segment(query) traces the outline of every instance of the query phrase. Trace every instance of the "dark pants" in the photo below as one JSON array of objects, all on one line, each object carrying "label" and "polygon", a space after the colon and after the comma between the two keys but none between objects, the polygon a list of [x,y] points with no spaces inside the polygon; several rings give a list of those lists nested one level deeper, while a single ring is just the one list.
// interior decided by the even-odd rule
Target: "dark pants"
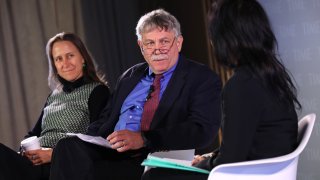
[{"label": "dark pants", "polygon": [[54,150],[53,154],[53,158],[51,168],[50,180],[112,180],[138,180],[140,179],[144,169],[141,164],[146,155],[134,155],[127,153],[119,153],[115,150],[106,148],[92,144],[84,142],[76,137],[68,138],[60,140]]},{"label": "dark pants", "polygon": [[160,168],[152,168],[149,170],[143,175],[142,180],[207,180],[208,178],[208,174],[204,174],[195,172],[179,170],[174,169]]},{"label": "dark pants", "polygon": [[33,165],[31,161],[27,158],[20,155],[15,151],[11,149],[0,143],[0,180],[24,180],[22,179],[29,180],[42,180],[49,179],[50,165],[51,164],[37,165],[38,166]]}]

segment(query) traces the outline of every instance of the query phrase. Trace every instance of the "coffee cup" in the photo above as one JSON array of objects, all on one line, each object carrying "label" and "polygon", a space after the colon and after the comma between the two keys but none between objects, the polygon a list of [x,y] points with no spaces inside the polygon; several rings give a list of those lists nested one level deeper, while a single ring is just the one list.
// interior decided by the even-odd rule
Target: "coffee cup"
[{"label": "coffee cup", "polygon": [[36,150],[41,148],[40,145],[39,138],[38,140],[37,136],[32,136],[28,138],[27,138],[22,141],[21,142],[21,146],[24,151]]}]

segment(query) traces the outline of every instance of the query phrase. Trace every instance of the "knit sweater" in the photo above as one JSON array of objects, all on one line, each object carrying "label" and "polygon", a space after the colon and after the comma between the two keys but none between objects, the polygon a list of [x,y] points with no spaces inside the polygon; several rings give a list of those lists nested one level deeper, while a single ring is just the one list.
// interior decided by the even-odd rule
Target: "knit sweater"
[{"label": "knit sweater", "polygon": [[88,103],[89,96],[92,91],[99,83],[94,82],[94,83],[85,84],[77,88],[70,92],[67,92],[56,89],[52,93],[48,98],[46,107],[43,110],[42,122],[41,127],[42,131],[40,135],[40,143],[42,147],[54,147],[58,141],[62,138],[66,137],[66,132],[77,133],[85,133],[90,122],[89,116]]}]

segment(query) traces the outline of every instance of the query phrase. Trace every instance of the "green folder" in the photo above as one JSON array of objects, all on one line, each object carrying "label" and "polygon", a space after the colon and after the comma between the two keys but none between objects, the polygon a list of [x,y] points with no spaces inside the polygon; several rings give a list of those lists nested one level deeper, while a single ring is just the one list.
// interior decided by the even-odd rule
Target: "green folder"
[{"label": "green folder", "polygon": [[183,170],[197,172],[201,173],[208,174],[211,172],[204,169],[201,169],[190,165],[186,165],[178,162],[176,162],[172,159],[161,158],[150,155],[142,162],[142,164],[140,165],[145,166],[156,167],[163,168],[167,168]]}]

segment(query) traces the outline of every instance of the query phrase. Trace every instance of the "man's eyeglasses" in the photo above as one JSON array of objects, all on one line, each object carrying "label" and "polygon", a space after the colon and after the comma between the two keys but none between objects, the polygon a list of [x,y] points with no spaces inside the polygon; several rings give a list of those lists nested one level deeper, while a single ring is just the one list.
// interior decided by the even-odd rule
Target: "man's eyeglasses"
[{"label": "man's eyeglasses", "polygon": [[158,43],[160,43],[160,47],[159,48],[155,48],[155,46],[156,46],[154,41],[147,42],[143,43],[142,47],[141,48],[142,52],[145,54],[149,55],[153,54],[156,50],[160,50],[158,51],[162,54],[165,54],[169,52],[173,45],[176,39],[175,37],[172,41],[172,42],[169,40],[162,40]]}]

